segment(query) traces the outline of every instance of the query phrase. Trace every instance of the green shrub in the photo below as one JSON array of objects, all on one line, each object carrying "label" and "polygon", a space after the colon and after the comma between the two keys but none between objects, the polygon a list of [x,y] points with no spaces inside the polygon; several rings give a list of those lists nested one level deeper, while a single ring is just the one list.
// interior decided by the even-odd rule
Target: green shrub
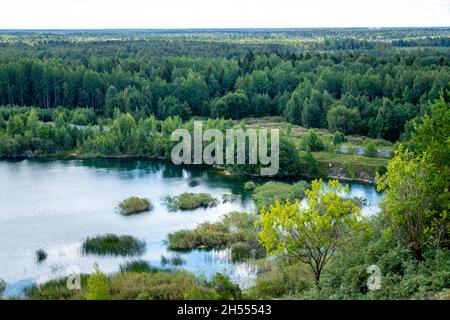
[{"label": "green shrub", "polygon": [[184,299],[185,300],[217,300],[216,292],[211,288],[202,286],[194,286],[190,291],[185,293],[183,297]]},{"label": "green shrub", "polygon": [[72,116],[70,122],[77,125],[82,125],[95,124],[96,119],[96,115],[94,110],[89,108],[77,108],[71,112]]},{"label": "green shrub", "polygon": [[322,140],[316,133],[313,129],[311,129],[303,136],[302,140],[302,144],[305,150],[313,152],[320,151],[324,150],[325,146],[323,141]]},{"label": "green shrub", "polygon": [[272,181],[264,184],[255,188],[252,195],[256,205],[258,212],[264,207],[268,207],[278,201],[281,203],[285,203],[287,199],[292,202],[296,200],[301,200],[305,195],[305,191],[308,187],[307,183],[303,181],[298,182],[294,184],[290,184]]},{"label": "green shrub", "polygon": [[380,165],[377,168],[377,173],[381,176],[387,173],[387,169],[386,165],[382,165],[384,164]]},{"label": "green shrub", "polygon": [[119,236],[112,234],[106,234],[108,235],[93,237],[95,238],[88,238],[84,241],[82,246],[82,250],[84,254],[92,254],[107,255],[107,254],[128,256],[141,254],[145,251],[146,243],[131,236],[125,235]]},{"label": "green shrub", "polygon": [[96,264],[94,273],[90,275],[87,281],[87,293],[86,300],[110,300],[110,290],[109,279],[102,273]]},{"label": "green shrub", "polygon": [[252,190],[256,188],[256,183],[252,181],[248,181],[244,183],[244,189],[247,190]]},{"label": "green shrub", "polygon": [[[288,178],[293,177],[297,177],[304,174],[304,167],[302,164],[300,156],[295,143],[293,139],[285,134],[281,133],[279,137],[279,170],[275,173],[277,177],[281,178],[283,177]],[[268,166],[263,166],[260,164],[256,164],[252,165],[248,164],[234,165],[233,168],[243,176],[250,176],[252,177],[261,175],[261,170]]]},{"label": "green shrub", "polygon": [[211,287],[216,291],[216,298],[219,300],[236,300],[241,298],[241,291],[238,285],[232,283],[228,277],[220,273],[218,273],[211,279],[210,283]]},{"label": "green shrub", "polygon": [[[450,286],[450,250],[444,249],[425,248],[424,253],[424,260],[420,262],[415,259],[409,248],[383,236],[384,220],[378,216],[371,219],[372,231],[365,235],[356,236],[348,234],[349,241],[347,245],[331,259],[321,282],[320,291],[316,292],[310,291],[294,295],[298,299],[403,299],[433,299],[440,298]],[[367,283],[369,275],[366,270],[372,265],[379,266],[381,273],[381,290],[369,290]]]},{"label": "green shrub", "polygon": [[308,152],[302,152],[301,155],[301,164],[304,168],[305,175],[306,174],[307,174],[311,176],[316,176],[319,172],[319,164],[317,160],[310,151],[306,151]]},{"label": "green shrub", "polygon": [[314,282],[305,266],[301,264],[287,264],[283,258],[269,263],[268,270],[264,271],[264,267],[260,267],[263,272],[257,277],[255,285],[248,290],[251,299],[273,299],[280,298],[285,296],[298,294],[314,286]]},{"label": "green shrub", "polygon": [[45,283],[37,285],[37,284],[31,286],[27,288],[25,288],[24,293],[26,299],[33,300],[77,300],[84,299],[86,292],[88,275],[81,275],[80,278],[81,290],[72,290],[67,287],[68,278],[66,277],[49,281]]},{"label": "green shrub", "polygon": [[342,132],[338,131],[336,131],[333,137],[333,143],[335,146],[340,144],[348,140],[346,138],[345,136]]},{"label": "green shrub", "polygon": [[139,213],[147,211],[149,211],[152,207],[151,201],[145,198],[131,197],[121,202],[119,205],[120,212],[125,215],[127,215]]},{"label": "green shrub", "polygon": [[47,253],[42,249],[38,249],[37,251],[36,249],[35,255],[36,253],[36,258],[37,262],[41,262],[47,258]]},{"label": "green shrub", "polygon": [[169,209],[174,210],[193,210],[199,208],[205,208],[212,207],[217,205],[217,199],[206,193],[184,193],[177,196],[170,198],[169,196],[167,199],[169,205]]},{"label": "green shrub", "polygon": [[377,149],[375,144],[372,140],[366,139],[364,143],[365,149],[365,155],[369,157],[376,157],[377,153]]}]

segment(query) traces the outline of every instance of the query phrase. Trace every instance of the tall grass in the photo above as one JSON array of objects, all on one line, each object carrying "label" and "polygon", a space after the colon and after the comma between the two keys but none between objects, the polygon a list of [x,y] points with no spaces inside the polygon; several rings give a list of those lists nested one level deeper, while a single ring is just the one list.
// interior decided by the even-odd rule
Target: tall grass
[{"label": "tall grass", "polygon": [[133,261],[128,261],[120,265],[120,272],[122,273],[129,272],[146,273],[157,272],[159,268],[153,267],[150,264],[143,260],[135,260]]},{"label": "tall grass", "polygon": [[199,208],[205,208],[212,207],[217,205],[217,199],[206,193],[183,193],[178,196],[165,198],[169,205],[169,210],[193,210]]},{"label": "tall grass", "polygon": [[161,257],[161,265],[163,266],[170,265],[175,266],[179,266],[183,265],[186,261],[179,255],[176,255],[171,257],[167,257],[163,255]]},{"label": "tall grass", "polygon": [[99,236],[92,238],[88,238],[83,242],[82,249],[83,254],[116,255],[129,256],[138,255],[142,254],[145,250],[146,246],[145,242],[139,240],[132,236],[126,235],[119,236],[112,234],[107,234],[103,236]]},{"label": "tall grass", "polygon": [[254,214],[250,214],[237,212],[232,212],[224,217],[221,222],[211,223],[207,222],[199,225],[197,228],[190,230],[183,229],[168,235],[168,247],[172,250],[187,250],[195,248],[214,248],[225,247],[240,242],[244,242],[251,243],[253,246],[257,241],[257,235],[254,225],[256,217]]}]

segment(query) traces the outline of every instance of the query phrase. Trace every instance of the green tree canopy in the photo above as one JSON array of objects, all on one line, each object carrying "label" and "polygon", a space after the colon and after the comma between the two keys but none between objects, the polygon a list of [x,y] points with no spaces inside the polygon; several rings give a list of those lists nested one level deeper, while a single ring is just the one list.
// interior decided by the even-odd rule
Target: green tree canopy
[{"label": "green tree canopy", "polygon": [[[360,209],[348,198],[349,189],[345,188],[336,180],[328,182],[328,188],[319,180],[314,180],[310,190],[306,190],[307,202],[307,207],[300,207],[298,200],[292,204],[287,200],[284,205],[277,201],[268,211],[262,208],[260,223],[262,229],[259,235],[259,241],[266,249],[269,255],[285,255],[303,262],[309,266],[313,272],[318,285],[324,267],[333,255],[335,251],[339,249],[346,239],[345,235],[365,225],[360,216]],[[345,195],[341,195],[344,190]]]},{"label": "green tree canopy", "polygon": [[351,109],[346,107],[342,105],[337,106],[332,108],[328,111],[327,116],[328,127],[332,132],[339,131],[345,134],[353,134],[357,132],[361,118],[359,111],[355,108]]}]

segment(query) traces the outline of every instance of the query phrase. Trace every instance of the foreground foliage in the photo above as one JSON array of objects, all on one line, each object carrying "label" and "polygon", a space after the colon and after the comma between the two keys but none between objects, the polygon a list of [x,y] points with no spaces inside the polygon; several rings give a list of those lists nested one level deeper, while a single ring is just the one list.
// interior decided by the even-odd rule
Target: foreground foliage
[{"label": "foreground foliage", "polygon": [[200,279],[185,271],[179,270],[153,270],[150,272],[141,271],[137,272],[122,272],[108,276],[104,275],[97,266],[94,273],[89,276],[85,275],[81,276],[81,290],[69,290],[66,285],[67,278],[53,280],[41,285],[34,285],[26,290],[25,295],[27,299],[38,300],[57,300],[61,299],[70,300],[171,300],[198,299],[207,300],[228,299],[238,299],[242,297],[242,293],[238,286],[232,283],[226,276],[219,274],[215,275],[210,281]]},{"label": "foreground foliage", "polygon": [[431,114],[418,119],[419,123],[415,123],[415,128],[409,145],[412,150],[408,150],[402,145],[398,146],[395,157],[389,162],[386,174],[378,177],[378,189],[386,191],[386,196],[382,203],[383,212],[390,225],[389,231],[391,231],[393,237],[398,239],[406,245],[410,246],[415,257],[419,260],[423,260],[422,250],[425,246],[440,247],[450,247],[450,194],[449,190],[450,174],[448,167],[450,163],[450,104],[446,103],[442,99],[432,106]]},{"label": "foreground foliage", "polygon": [[107,277],[101,272],[97,264],[96,263],[94,272],[89,276],[87,280],[87,293],[86,300],[107,300],[110,298],[109,285],[109,281]]},{"label": "foreground foliage", "polygon": [[261,243],[270,255],[285,255],[298,260],[310,266],[315,276],[315,281],[319,285],[321,275],[325,266],[335,253],[343,244],[346,234],[363,227],[360,214],[360,209],[351,200],[340,195],[343,189],[338,181],[329,181],[327,191],[321,180],[314,180],[310,190],[306,190],[307,200],[307,208],[299,208],[298,200],[292,205],[288,199],[284,205],[277,201],[268,211],[262,208],[260,223],[262,229],[258,235]]}]

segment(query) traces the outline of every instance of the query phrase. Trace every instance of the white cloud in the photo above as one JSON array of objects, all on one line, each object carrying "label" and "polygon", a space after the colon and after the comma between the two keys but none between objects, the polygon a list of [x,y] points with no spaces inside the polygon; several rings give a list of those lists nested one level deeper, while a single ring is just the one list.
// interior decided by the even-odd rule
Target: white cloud
[{"label": "white cloud", "polygon": [[0,7],[0,29],[27,28],[190,28],[297,27],[379,27],[402,26],[450,26],[450,0],[379,0],[375,1],[357,0],[243,0],[39,0],[4,0]]}]

